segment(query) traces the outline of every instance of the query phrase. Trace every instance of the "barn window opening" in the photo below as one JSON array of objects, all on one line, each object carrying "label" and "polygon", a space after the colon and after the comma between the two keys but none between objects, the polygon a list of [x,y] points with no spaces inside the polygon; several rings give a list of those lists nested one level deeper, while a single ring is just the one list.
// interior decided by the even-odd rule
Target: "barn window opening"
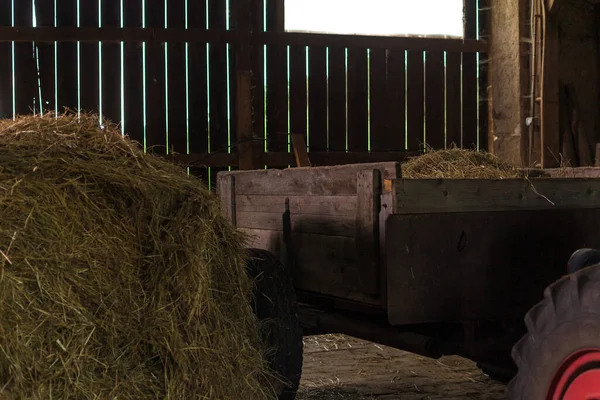
[{"label": "barn window opening", "polygon": [[463,21],[464,17],[463,0],[355,0],[285,0],[285,29],[289,32],[305,32],[356,35],[403,36],[462,38],[464,34]]}]

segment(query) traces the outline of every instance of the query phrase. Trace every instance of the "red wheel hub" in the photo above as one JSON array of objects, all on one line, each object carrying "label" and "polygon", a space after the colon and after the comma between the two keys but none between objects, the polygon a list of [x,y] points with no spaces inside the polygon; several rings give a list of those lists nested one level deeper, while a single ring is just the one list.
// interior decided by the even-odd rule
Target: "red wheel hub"
[{"label": "red wheel hub", "polygon": [[567,358],[557,371],[547,396],[547,400],[600,400],[600,349],[585,349],[577,352]]}]

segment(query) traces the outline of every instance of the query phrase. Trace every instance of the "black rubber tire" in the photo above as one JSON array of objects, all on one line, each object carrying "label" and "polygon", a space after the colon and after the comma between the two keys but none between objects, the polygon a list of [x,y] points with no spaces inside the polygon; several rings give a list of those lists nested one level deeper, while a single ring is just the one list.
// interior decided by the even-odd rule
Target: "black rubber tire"
[{"label": "black rubber tire", "polygon": [[253,307],[261,323],[261,333],[263,341],[271,350],[267,355],[272,370],[286,381],[286,385],[279,394],[278,400],[294,400],[299,386],[303,360],[303,338],[302,331],[298,318],[298,307],[291,274],[277,258],[270,252],[259,249],[248,249],[249,258],[247,266],[250,277],[255,280],[255,287]]},{"label": "black rubber tire", "polygon": [[478,362],[477,366],[486,376],[492,380],[505,384],[509,383],[512,378],[516,375],[516,369],[514,366],[501,363],[485,362]]},{"label": "black rubber tire", "polygon": [[508,386],[507,391],[508,400],[530,400],[545,399],[557,370],[566,358],[581,349],[600,347],[600,266],[593,266],[581,270],[563,278],[548,287],[544,293],[544,299],[530,310],[524,319],[528,332],[513,348],[512,356],[518,368],[518,373]]}]

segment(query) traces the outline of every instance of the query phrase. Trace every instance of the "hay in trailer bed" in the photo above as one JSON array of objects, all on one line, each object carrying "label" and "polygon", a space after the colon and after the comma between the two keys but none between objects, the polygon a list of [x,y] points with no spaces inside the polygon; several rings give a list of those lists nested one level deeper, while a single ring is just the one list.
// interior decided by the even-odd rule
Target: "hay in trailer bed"
[{"label": "hay in trailer bed", "polygon": [[96,116],[48,115],[41,117],[26,116],[0,122],[0,389],[3,395],[21,399],[274,399],[271,376],[264,360],[257,321],[250,306],[251,282],[245,273],[244,238],[234,230],[220,213],[218,201],[199,180],[188,176],[182,169],[142,151],[135,143],[122,138],[116,127],[107,124],[102,130]]},{"label": "hay in trailer bed", "polygon": [[508,165],[492,154],[456,148],[452,148],[445,150],[438,150],[434,151],[430,150],[426,154],[411,158],[402,164],[402,177],[406,179],[502,179],[528,178],[528,172]]}]

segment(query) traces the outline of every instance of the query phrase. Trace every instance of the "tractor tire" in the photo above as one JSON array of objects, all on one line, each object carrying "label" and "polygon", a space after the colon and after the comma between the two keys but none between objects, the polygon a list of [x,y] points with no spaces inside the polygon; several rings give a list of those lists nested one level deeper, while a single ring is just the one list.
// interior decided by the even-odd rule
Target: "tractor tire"
[{"label": "tractor tire", "polygon": [[487,362],[478,362],[477,366],[488,378],[492,380],[500,383],[505,384],[509,383],[516,373],[516,369],[513,365],[501,363]]},{"label": "tractor tire", "polygon": [[513,348],[512,356],[518,368],[518,372],[507,388],[507,398],[514,400],[550,400],[559,399],[564,400],[600,398],[600,266],[592,266],[565,277],[548,287],[544,293],[544,299],[530,310],[524,319],[528,332]]},{"label": "tractor tire", "polygon": [[254,291],[253,308],[260,321],[261,333],[263,341],[268,348],[267,359],[273,372],[284,382],[276,385],[279,400],[294,400],[298,390],[301,374],[303,358],[303,336],[298,317],[298,305],[290,271],[270,252],[258,249],[249,249],[247,267],[249,275],[255,282]]}]

